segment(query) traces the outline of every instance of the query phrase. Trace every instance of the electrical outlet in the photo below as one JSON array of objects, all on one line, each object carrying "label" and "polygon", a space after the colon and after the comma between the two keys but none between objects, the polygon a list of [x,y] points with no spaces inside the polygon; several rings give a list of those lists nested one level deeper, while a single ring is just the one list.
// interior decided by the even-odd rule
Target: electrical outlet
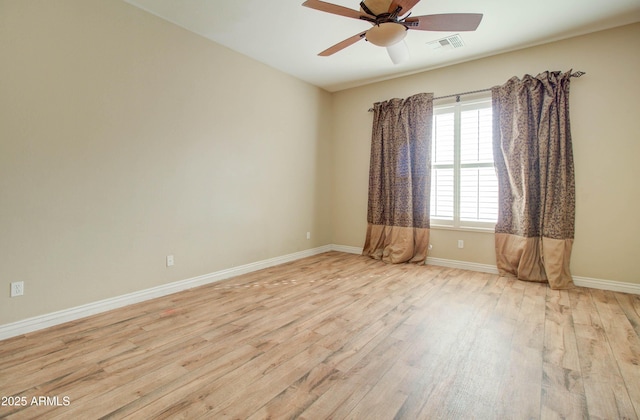
[{"label": "electrical outlet", "polygon": [[23,280],[18,282],[12,282],[11,284],[10,297],[14,297],[23,295],[24,293],[24,284]]},{"label": "electrical outlet", "polygon": [[173,266],[174,264],[174,256],[172,255],[168,255],[166,258],[166,266],[169,267]]},{"label": "electrical outlet", "polygon": [[310,239],[311,238],[311,234],[312,233],[308,232],[306,234],[306,239]]},{"label": "electrical outlet", "polygon": [[463,247],[464,249],[464,241],[462,240],[458,240],[458,248],[462,249]]}]

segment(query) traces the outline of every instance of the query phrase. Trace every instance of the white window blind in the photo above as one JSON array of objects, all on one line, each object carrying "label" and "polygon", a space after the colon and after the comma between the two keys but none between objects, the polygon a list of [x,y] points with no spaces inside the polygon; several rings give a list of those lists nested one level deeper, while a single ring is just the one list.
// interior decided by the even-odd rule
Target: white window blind
[{"label": "white window blind", "polygon": [[493,161],[492,140],[492,112],[490,98],[485,100],[440,106],[434,109],[432,156],[431,218],[434,225],[442,225],[454,227],[475,227],[486,228],[493,227],[497,219],[498,203],[498,188]]}]

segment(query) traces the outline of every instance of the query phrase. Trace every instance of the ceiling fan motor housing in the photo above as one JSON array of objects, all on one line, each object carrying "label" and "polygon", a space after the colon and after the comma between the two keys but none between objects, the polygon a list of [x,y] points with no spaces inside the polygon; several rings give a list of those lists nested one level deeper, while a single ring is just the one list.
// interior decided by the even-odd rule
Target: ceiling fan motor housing
[{"label": "ceiling fan motor housing", "polygon": [[365,33],[366,40],[377,46],[387,47],[396,44],[404,39],[407,33],[407,28],[402,24],[391,22],[387,22],[374,26]]},{"label": "ceiling fan motor housing", "polygon": [[[367,0],[363,2],[369,10],[375,14],[376,16],[387,12],[391,4],[391,0]],[[361,12],[365,12],[361,7]]]}]

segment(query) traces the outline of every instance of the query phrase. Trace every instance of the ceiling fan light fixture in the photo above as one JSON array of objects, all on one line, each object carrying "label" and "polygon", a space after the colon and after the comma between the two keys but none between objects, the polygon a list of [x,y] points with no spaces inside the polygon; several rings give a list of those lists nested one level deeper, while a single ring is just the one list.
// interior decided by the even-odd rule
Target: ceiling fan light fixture
[{"label": "ceiling fan light fixture", "polygon": [[409,59],[409,53],[408,46],[404,40],[397,43],[388,47],[387,46],[387,51],[390,58],[394,65],[401,64]]},{"label": "ceiling fan light fixture", "polygon": [[392,22],[386,22],[372,27],[372,28],[367,31],[365,36],[368,41],[377,46],[388,47],[401,41],[406,37],[407,29],[404,25]]}]

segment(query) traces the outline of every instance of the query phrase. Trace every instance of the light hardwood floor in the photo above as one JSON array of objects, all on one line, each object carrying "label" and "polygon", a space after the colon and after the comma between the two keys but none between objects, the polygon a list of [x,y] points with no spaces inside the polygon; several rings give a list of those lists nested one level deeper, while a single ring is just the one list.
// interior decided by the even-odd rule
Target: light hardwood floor
[{"label": "light hardwood floor", "polygon": [[[187,418],[422,419],[639,418],[640,408],[640,296],[581,288],[555,292],[543,284],[522,282],[493,275],[432,266],[388,265],[358,255],[330,252],[0,342],[0,397],[26,397],[26,406],[0,407],[0,417],[61,419],[124,418]],[[50,397],[48,404],[36,405],[32,397]]]}]

